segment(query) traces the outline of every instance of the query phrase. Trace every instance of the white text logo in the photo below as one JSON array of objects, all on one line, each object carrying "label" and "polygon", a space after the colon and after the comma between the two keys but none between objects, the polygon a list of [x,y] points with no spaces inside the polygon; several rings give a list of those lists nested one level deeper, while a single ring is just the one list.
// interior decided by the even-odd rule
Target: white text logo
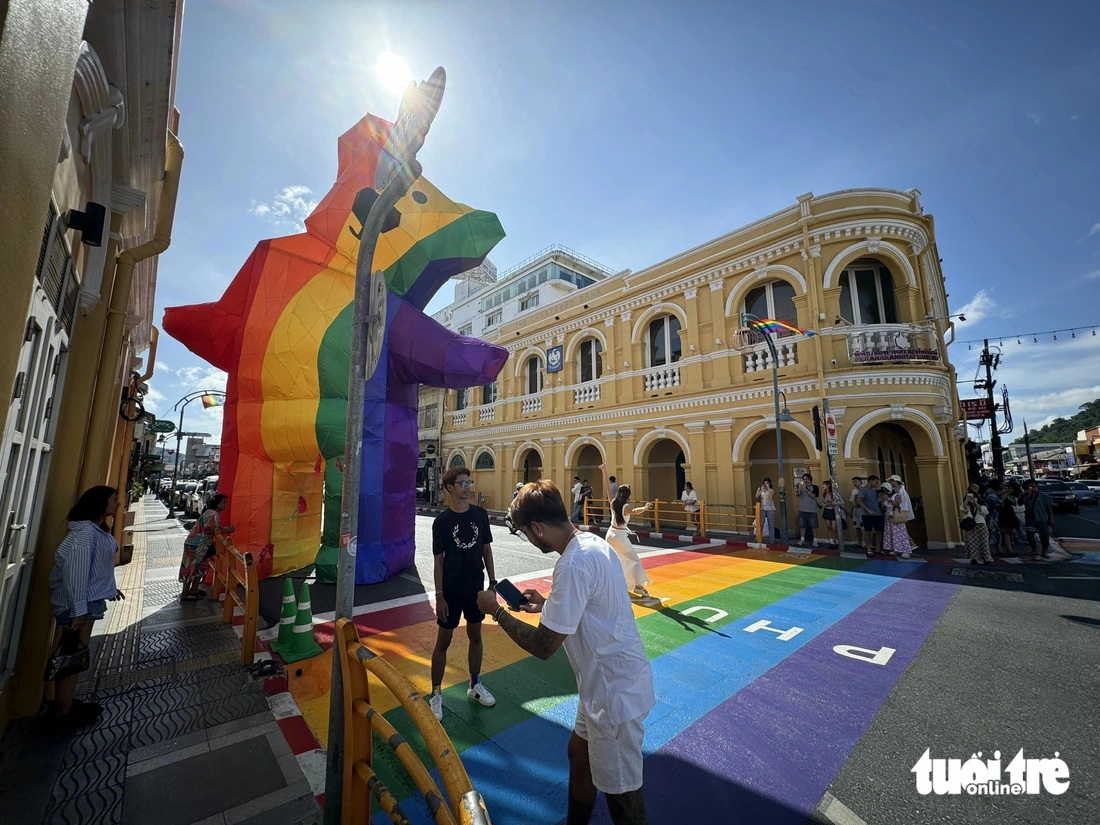
[{"label": "white text logo", "polygon": [[1069,787],[1069,768],[1056,751],[1053,758],[1025,758],[1023,748],[1002,770],[1001,751],[995,751],[992,759],[982,761],[982,751],[972,755],[968,760],[931,758],[929,748],[924,753],[913,767],[918,792],[923,795],[933,793],[939,795],[1017,795],[1047,793],[1055,795],[1063,794]]}]

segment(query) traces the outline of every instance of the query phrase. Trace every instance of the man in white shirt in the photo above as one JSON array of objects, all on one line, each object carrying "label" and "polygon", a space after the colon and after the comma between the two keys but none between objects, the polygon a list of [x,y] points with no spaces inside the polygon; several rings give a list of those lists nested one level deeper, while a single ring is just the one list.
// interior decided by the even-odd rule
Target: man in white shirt
[{"label": "man in white shirt", "polygon": [[491,589],[478,594],[478,605],[526,652],[545,660],[563,645],[577,681],[579,701],[573,733],[567,749],[570,767],[567,825],[586,825],[594,808],[597,789],[605,793],[611,818],[616,825],[643,825],[647,822],[642,785],[642,746],[645,717],[655,704],[652,671],[633,616],[620,562],[611,546],[594,534],[577,530],[569,519],[560,493],[552,482],[540,481],[526,485],[509,507],[508,528],[546,553],[561,554],[554,567],[551,592],[547,597],[534,590],[523,591],[528,601],[520,610],[542,614],[537,627],[511,616]]}]

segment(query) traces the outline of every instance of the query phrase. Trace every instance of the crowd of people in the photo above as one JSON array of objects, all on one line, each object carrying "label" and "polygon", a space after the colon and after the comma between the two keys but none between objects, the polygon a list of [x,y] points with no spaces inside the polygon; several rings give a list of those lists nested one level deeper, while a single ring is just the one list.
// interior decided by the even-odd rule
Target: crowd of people
[{"label": "crowd of people", "polygon": [[1026,544],[1031,551],[1027,558],[1034,561],[1050,560],[1050,541],[1055,525],[1053,502],[1049,495],[1039,489],[1035,479],[1028,480],[1022,485],[1015,480],[1006,484],[995,478],[986,485],[970,484],[960,504],[960,523],[970,564],[975,565],[992,564],[995,557],[1013,557],[1018,555],[1013,547],[1017,544]]}]

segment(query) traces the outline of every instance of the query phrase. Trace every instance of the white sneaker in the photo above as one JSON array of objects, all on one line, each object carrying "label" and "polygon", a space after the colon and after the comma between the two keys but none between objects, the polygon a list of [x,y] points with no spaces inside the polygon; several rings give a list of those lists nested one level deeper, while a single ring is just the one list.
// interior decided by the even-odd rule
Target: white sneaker
[{"label": "white sneaker", "polygon": [[434,692],[430,698],[429,703],[431,709],[437,720],[441,722],[443,719],[443,698],[441,692]]},{"label": "white sneaker", "polygon": [[487,688],[480,682],[472,688],[468,688],[467,693],[468,697],[474,699],[482,705],[488,707],[495,705],[496,700]]}]

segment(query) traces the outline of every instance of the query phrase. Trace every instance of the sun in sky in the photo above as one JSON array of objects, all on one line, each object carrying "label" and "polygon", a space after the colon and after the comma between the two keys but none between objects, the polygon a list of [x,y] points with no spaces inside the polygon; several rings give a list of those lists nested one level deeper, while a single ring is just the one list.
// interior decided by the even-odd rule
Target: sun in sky
[{"label": "sun in sky", "polygon": [[400,97],[413,77],[412,71],[404,58],[388,50],[380,53],[376,60],[374,68],[375,75],[383,90],[392,95]]}]

